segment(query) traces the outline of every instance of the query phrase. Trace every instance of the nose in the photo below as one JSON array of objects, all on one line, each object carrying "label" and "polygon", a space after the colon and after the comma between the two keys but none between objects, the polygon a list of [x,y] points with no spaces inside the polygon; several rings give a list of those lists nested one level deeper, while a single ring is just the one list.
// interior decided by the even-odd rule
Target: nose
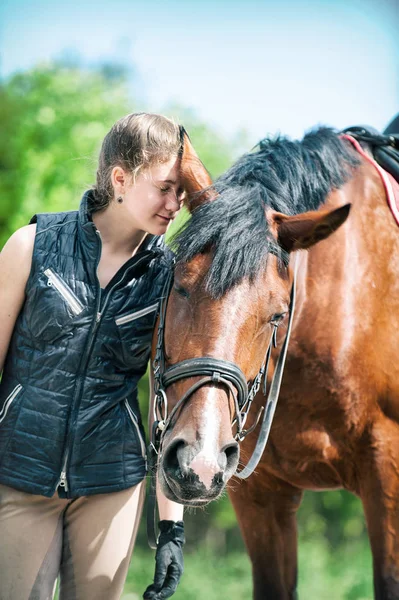
[{"label": "nose", "polygon": [[175,492],[177,497],[182,500],[193,501],[210,501],[218,496],[229,479],[235,472],[238,465],[239,455],[239,444],[233,440],[217,451],[210,453],[203,448],[189,443],[181,438],[173,441],[165,451],[162,462],[163,472],[170,486]]},{"label": "nose", "polygon": [[181,203],[178,198],[177,192],[173,189],[166,195],[165,208],[168,212],[175,213],[180,209],[181,205]]}]

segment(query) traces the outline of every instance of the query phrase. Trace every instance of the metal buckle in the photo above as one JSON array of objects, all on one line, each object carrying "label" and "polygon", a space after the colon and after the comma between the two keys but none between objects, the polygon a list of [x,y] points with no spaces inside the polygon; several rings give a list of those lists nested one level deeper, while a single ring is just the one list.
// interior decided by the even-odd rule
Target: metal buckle
[{"label": "metal buckle", "polygon": [[[166,421],[167,415],[168,404],[167,397],[165,392],[161,387],[156,391],[156,395],[154,401],[153,407],[153,411],[154,421]],[[162,407],[164,409],[162,412]],[[159,415],[159,420],[158,418]]]}]

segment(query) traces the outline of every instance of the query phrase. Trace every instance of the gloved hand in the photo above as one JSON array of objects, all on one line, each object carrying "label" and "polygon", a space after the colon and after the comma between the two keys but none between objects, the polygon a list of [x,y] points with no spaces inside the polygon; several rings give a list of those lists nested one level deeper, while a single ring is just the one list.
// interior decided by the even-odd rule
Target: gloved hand
[{"label": "gloved hand", "polygon": [[171,597],[175,592],[184,569],[183,560],[183,546],[185,542],[184,529],[184,525],[183,521],[176,521],[163,520],[158,523],[160,531],[155,558],[156,563],[155,570],[154,583],[147,588],[143,595],[144,600],[162,600]]}]

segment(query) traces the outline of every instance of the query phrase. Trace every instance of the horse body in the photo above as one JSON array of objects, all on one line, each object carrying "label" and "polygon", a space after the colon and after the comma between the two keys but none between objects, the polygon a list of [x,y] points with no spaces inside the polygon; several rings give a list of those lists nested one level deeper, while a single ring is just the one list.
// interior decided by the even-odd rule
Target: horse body
[{"label": "horse body", "polygon": [[[357,478],[346,472],[351,464],[358,463],[359,456],[351,455],[358,452],[371,423],[388,416],[396,421],[399,407],[399,366],[396,361],[399,308],[398,280],[399,262],[399,235],[387,208],[380,202],[383,195],[380,181],[368,165],[341,190],[333,193],[328,200],[329,206],[339,205],[350,198],[352,202],[350,219],[331,237],[298,256],[297,299],[296,312],[279,404],[271,434],[272,445],[284,444],[284,451],[278,453],[287,463],[287,467],[279,470],[287,473],[288,480],[303,487],[316,489],[343,486],[360,494]],[[330,467],[325,481],[318,475],[313,483],[311,474],[307,478],[306,459],[312,465],[317,462]],[[361,179],[368,180],[370,189],[364,194]],[[293,439],[289,445],[284,440],[291,430]],[[288,472],[288,458],[291,454],[293,468]]]},{"label": "horse body", "polygon": [[[373,556],[375,599],[383,600],[399,599],[399,364],[396,360],[399,323],[399,233],[387,206],[383,186],[375,168],[363,159],[351,159],[351,150],[340,149],[330,135],[324,143],[321,132],[317,150],[305,158],[315,162],[317,174],[323,169],[324,144],[335,146],[332,173],[346,151],[350,174],[329,177],[336,182],[315,204],[307,206],[314,212],[286,217],[278,204],[259,202],[266,215],[269,235],[292,255],[290,272],[285,271],[277,257],[268,255],[267,266],[251,272],[251,261],[263,264],[256,243],[245,241],[245,220],[241,228],[243,240],[235,240],[237,261],[245,261],[247,246],[251,255],[245,267],[247,276],[230,278],[236,264],[228,263],[226,289],[210,293],[206,283],[218,259],[217,252],[232,243],[229,232],[222,244],[213,230],[201,251],[195,248],[177,265],[175,285],[170,295],[165,330],[165,352],[170,363],[201,356],[215,357],[236,363],[250,382],[256,376],[273,329],[288,309],[292,270],[296,270],[297,305],[280,396],[267,447],[254,474],[245,480],[232,479],[228,489],[253,566],[254,599],[289,600],[296,598],[297,568],[296,514],[304,489],[321,490],[345,488],[362,498]],[[238,447],[231,424],[236,409],[229,389],[214,381],[191,393],[164,435],[159,473],[165,494],[182,503],[198,505],[217,497],[234,473],[238,462]],[[280,158],[266,177],[283,181],[276,194],[287,195],[286,176],[294,166]],[[198,378],[192,377],[172,385],[168,391],[169,404],[173,407]],[[245,464],[255,448],[257,429],[242,442],[239,459]],[[246,162],[234,166],[223,191],[243,182]],[[259,390],[249,414],[247,428],[254,424],[265,398]],[[191,238],[202,226],[195,211],[182,245],[194,243]],[[252,178],[262,178],[248,157],[250,194],[257,196]],[[340,227],[346,216],[337,208],[351,202],[350,218]],[[314,182],[308,182],[306,167],[301,185],[311,189]],[[275,150],[266,148],[265,165]],[[234,224],[242,218],[240,212],[234,215]],[[292,148],[293,160],[297,160],[297,148]],[[223,265],[214,277],[223,276]],[[301,248],[310,248],[307,253],[294,251]],[[254,207],[249,198],[248,211]]]},{"label": "horse body", "polygon": [[[268,445],[255,475],[233,487],[230,493],[254,567],[255,598],[291,599],[295,597],[296,579],[296,532],[295,513],[300,504],[302,489],[323,490],[344,488],[358,495],[363,503],[374,560],[375,597],[381,600],[399,598],[399,545],[397,533],[399,524],[399,366],[396,358],[399,327],[399,234],[383,198],[382,184],[373,167],[365,164],[350,182],[329,196],[326,205],[338,206],[351,199],[351,218],[332,236],[297,256],[297,307],[280,397]],[[248,438],[243,444],[242,455],[251,456],[255,440]],[[263,524],[262,534],[255,532],[249,521]]]}]

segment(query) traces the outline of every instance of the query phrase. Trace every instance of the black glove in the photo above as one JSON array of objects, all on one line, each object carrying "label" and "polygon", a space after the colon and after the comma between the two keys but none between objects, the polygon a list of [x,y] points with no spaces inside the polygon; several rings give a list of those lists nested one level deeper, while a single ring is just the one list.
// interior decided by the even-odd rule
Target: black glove
[{"label": "black glove", "polygon": [[160,531],[155,558],[156,563],[155,570],[154,583],[149,586],[143,594],[144,600],[162,600],[171,597],[175,592],[184,569],[183,560],[183,546],[185,542],[184,529],[184,525],[182,521],[176,521],[163,520],[158,523]]}]

